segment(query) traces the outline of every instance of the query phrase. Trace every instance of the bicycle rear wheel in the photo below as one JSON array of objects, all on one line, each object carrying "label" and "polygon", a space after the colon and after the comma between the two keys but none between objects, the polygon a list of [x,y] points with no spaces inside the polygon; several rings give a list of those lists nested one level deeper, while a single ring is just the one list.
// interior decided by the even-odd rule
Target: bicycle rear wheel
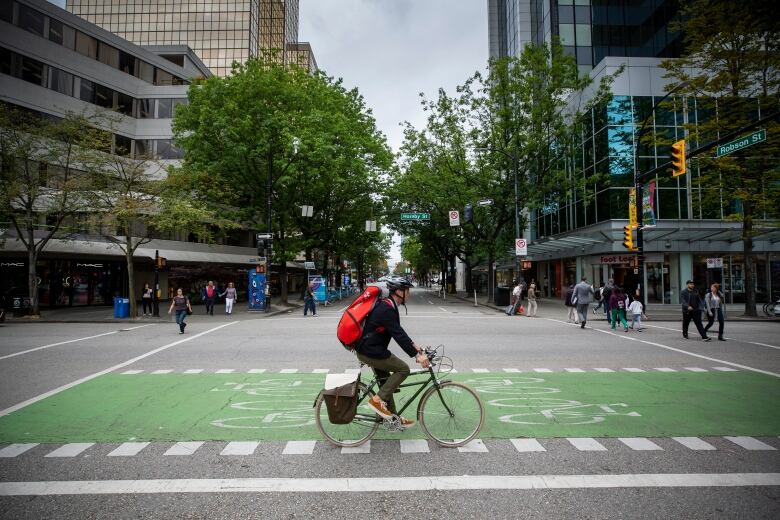
[{"label": "bicycle rear wheel", "polygon": [[315,421],[319,430],[329,443],[341,447],[355,447],[363,444],[373,436],[379,427],[374,411],[365,404],[369,398],[373,395],[363,383],[358,383],[358,391],[359,401],[357,413],[352,422],[347,424],[334,424],[330,422],[324,398],[321,394],[315,405]]},{"label": "bicycle rear wheel", "polygon": [[463,446],[475,438],[481,430],[484,420],[484,408],[481,400],[474,390],[463,384],[455,382],[445,382],[440,384],[438,390],[434,385],[422,396],[419,407],[419,415],[420,425],[429,437],[442,446],[449,447]]}]

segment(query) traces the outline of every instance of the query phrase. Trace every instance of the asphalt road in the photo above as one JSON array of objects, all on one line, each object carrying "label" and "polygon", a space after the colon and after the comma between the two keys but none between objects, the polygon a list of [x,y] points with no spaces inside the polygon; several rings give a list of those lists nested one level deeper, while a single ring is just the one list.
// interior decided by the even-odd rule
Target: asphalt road
[{"label": "asphalt road", "polygon": [[[195,378],[219,372],[229,374],[330,371],[358,368],[354,358],[334,338],[340,307],[319,308],[318,317],[304,317],[298,311],[277,317],[256,319],[193,315],[185,335],[178,335],[175,324],[7,324],[0,328],[0,417],[0,462],[0,518],[267,518],[378,517],[459,518],[777,518],[780,514],[780,430],[764,436],[747,430],[737,434],[758,442],[726,438],[737,431],[699,438],[710,448],[696,450],[671,437],[648,438],[654,449],[620,438],[619,432],[594,439],[601,451],[583,451],[574,440],[554,436],[537,439],[539,451],[520,451],[511,439],[485,437],[471,450],[442,449],[429,442],[424,453],[407,453],[398,440],[375,440],[361,453],[346,453],[321,441],[308,445],[303,454],[288,454],[289,444],[283,441],[259,441],[243,455],[229,455],[231,442],[216,439],[203,442],[191,455],[165,456],[175,443],[154,441],[125,456],[115,456],[122,443],[97,443],[60,458],[52,453],[69,445],[36,443],[33,422],[29,449],[13,456],[15,442],[1,437],[5,421],[102,378],[129,371],[183,373],[189,369]],[[752,398],[774,403],[780,371],[780,343],[777,323],[726,323],[726,342],[683,340],[676,322],[647,322],[645,332],[610,331],[603,320],[590,320],[585,330],[566,323],[560,308],[540,307],[539,318],[512,317],[458,300],[443,300],[418,289],[401,321],[419,345],[443,345],[459,374],[572,374],[639,372],[635,375],[664,373],[692,379],[702,370],[711,378],[721,373],[727,386],[730,372],[756,374],[769,393]],[[517,438],[531,437],[528,431],[518,427]],[[765,419],[768,425],[777,424],[777,413]],[[44,488],[29,483],[50,482]]]}]

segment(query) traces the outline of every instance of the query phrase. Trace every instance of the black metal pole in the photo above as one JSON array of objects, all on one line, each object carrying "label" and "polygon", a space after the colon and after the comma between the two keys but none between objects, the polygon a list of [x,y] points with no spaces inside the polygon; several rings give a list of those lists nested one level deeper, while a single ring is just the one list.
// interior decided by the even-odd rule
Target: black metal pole
[{"label": "black metal pole", "polygon": [[159,250],[155,250],[154,278],[153,303],[153,317],[159,317],[159,301],[158,297],[159,285]]},{"label": "black metal pole", "polygon": [[[515,216],[515,240],[522,238],[520,229],[519,206],[518,168],[519,169],[517,154],[516,153],[512,155],[514,172],[514,194]],[[515,254],[515,282],[519,283],[521,276],[520,263],[520,259],[519,255]]]},{"label": "black metal pole", "polygon": [[273,237],[272,212],[272,194],[273,178],[272,174],[273,168],[273,152],[269,148],[268,157],[267,199],[267,222],[268,232],[271,239],[267,241],[266,254],[266,290],[265,312],[270,312],[271,295],[270,294],[271,266],[272,257]]}]

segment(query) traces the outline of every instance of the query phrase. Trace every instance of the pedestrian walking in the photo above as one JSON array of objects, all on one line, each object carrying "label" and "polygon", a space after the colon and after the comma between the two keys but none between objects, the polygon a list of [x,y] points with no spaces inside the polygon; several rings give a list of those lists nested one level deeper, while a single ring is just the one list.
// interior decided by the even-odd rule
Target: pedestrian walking
[{"label": "pedestrian walking", "polygon": [[604,287],[602,291],[602,299],[604,302],[604,310],[606,317],[608,323],[611,324],[611,299],[612,293],[615,288],[614,281],[612,278],[609,278],[608,283]]},{"label": "pedestrian walking", "polygon": [[145,283],[142,292],[142,298],[141,296],[143,311],[143,316],[147,316],[147,310],[150,317],[153,313],[152,300],[152,289],[149,284],[150,283]]},{"label": "pedestrian walking", "polygon": [[598,310],[603,307],[604,303],[603,292],[604,287],[604,283],[602,282],[599,288],[594,291],[594,298],[598,304],[593,307],[593,314],[596,315]]},{"label": "pedestrian walking", "polygon": [[643,316],[646,320],[647,318],[644,312],[644,307],[639,297],[635,296],[634,300],[630,304],[628,308],[632,318],[632,320],[630,328],[638,332],[642,332],[641,321]]},{"label": "pedestrian walking", "polygon": [[220,294],[220,297],[225,297],[225,315],[231,315],[234,303],[237,301],[237,292],[234,286],[234,282],[229,282],[228,286],[224,292]]},{"label": "pedestrian walking", "polygon": [[725,341],[723,336],[725,316],[725,295],[719,290],[720,285],[717,283],[712,284],[710,292],[705,297],[705,309],[707,313],[708,323],[704,328],[706,334],[717,318],[718,324],[718,341]]},{"label": "pedestrian walking", "polygon": [[533,281],[529,286],[528,291],[528,317],[537,317],[537,294],[536,285]]},{"label": "pedestrian walking", "polygon": [[213,316],[214,304],[218,296],[218,290],[214,285],[214,281],[209,281],[206,287],[202,288],[201,292],[201,296],[206,306],[206,313]]},{"label": "pedestrian walking", "polygon": [[314,292],[314,285],[311,281],[306,287],[304,293],[304,316],[307,316],[307,313],[310,309],[313,316],[317,316],[316,310],[316,306]]},{"label": "pedestrian walking", "polygon": [[507,316],[513,316],[516,314],[518,306],[520,305],[520,300],[521,290],[519,282],[515,284],[515,285],[511,295],[510,304],[506,312]]},{"label": "pedestrian walking", "polygon": [[588,315],[588,310],[594,294],[594,289],[588,282],[587,277],[583,276],[580,282],[575,287],[573,301],[576,304],[577,312],[581,328],[585,328]]},{"label": "pedestrian walking", "polygon": [[176,322],[180,329],[179,334],[184,334],[184,330],[186,326],[185,320],[186,316],[192,312],[191,304],[189,298],[183,295],[183,291],[180,287],[172,300],[168,313],[170,315],[174,309],[176,312]]},{"label": "pedestrian walking", "polygon": [[568,308],[567,321],[569,323],[574,322],[575,324],[578,323],[576,312],[576,304],[572,301],[574,297],[574,285],[570,284],[565,294],[564,305]]},{"label": "pedestrian walking", "polygon": [[626,297],[621,287],[615,286],[612,290],[610,298],[610,308],[612,313],[611,320],[611,329],[615,329],[618,322],[622,324],[626,333],[628,330],[628,324],[626,318]]},{"label": "pedestrian walking", "polygon": [[691,321],[693,321],[703,341],[707,342],[712,340],[707,335],[702,325],[701,314],[704,304],[692,280],[686,281],[686,288],[681,291],[680,297],[683,317],[682,330],[683,338],[688,339],[688,329]]}]

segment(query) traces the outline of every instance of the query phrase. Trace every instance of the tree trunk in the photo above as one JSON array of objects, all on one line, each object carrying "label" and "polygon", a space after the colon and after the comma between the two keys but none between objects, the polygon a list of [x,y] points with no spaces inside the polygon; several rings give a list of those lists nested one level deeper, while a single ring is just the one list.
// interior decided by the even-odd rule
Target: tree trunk
[{"label": "tree trunk", "polygon": [[494,259],[494,252],[490,249],[488,256],[488,271],[487,269],[488,277],[488,301],[492,302],[494,301],[495,287]]},{"label": "tree trunk", "polygon": [[473,270],[472,264],[469,262],[465,264],[465,288],[467,295],[472,295],[473,293],[472,268]]},{"label": "tree trunk", "polygon": [[743,253],[745,261],[745,316],[757,317],[755,286],[755,267],[753,255],[753,235],[752,208],[750,204],[743,201],[743,228],[742,232],[743,248]]},{"label": "tree trunk", "polygon": [[[280,241],[279,239],[281,257],[280,266],[280,303],[286,306],[288,302],[288,274],[286,262],[285,236],[284,233],[284,220],[283,216],[280,216],[280,228],[279,233]],[[270,258],[269,260],[269,281],[270,279]]]},{"label": "tree trunk", "polygon": [[30,234],[30,247],[28,247],[28,290],[30,302],[30,315],[36,317],[40,315],[39,311],[37,282],[37,273],[36,269],[37,265],[37,257],[33,234]]},{"label": "tree trunk", "polygon": [[456,261],[456,257],[453,253],[449,258],[450,266],[450,279],[448,284],[452,290],[447,291],[453,294],[457,293],[456,284],[457,276]]},{"label": "tree trunk", "polygon": [[127,268],[128,286],[128,295],[130,306],[130,319],[134,320],[137,319],[137,304],[134,292],[134,274],[132,238],[130,235],[130,230],[126,228],[126,242],[125,247]]}]

